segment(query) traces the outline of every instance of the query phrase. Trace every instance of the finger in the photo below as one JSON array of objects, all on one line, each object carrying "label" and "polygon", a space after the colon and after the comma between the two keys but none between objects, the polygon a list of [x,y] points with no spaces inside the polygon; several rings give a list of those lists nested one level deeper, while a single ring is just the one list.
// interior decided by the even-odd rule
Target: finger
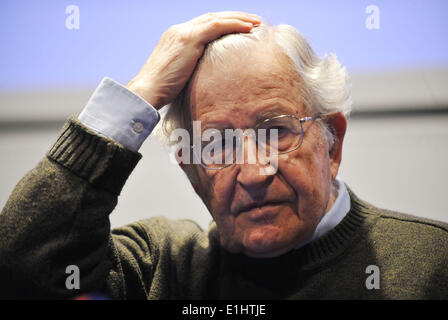
[{"label": "finger", "polygon": [[246,22],[250,22],[256,24],[262,23],[261,22],[261,20],[259,16],[254,14],[250,14],[245,12],[237,11],[226,11],[224,12],[220,12],[216,13],[217,18],[226,19],[238,19]]},{"label": "finger", "polygon": [[214,40],[226,34],[235,33],[249,33],[254,26],[252,23],[243,21],[238,19],[220,19],[213,21],[209,22],[204,28],[203,32],[201,36],[202,44],[206,45],[205,44]]},{"label": "finger", "polygon": [[202,23],[208,23],[215,20],[220,19],[237,19],[245,22],[249,22],[254,24],[258,24],[262,23],[260,17],[254,14],[250,14],[245,12],[237,11],[223,11],[225,12],[208,13],[197,18],[197,22]]}]

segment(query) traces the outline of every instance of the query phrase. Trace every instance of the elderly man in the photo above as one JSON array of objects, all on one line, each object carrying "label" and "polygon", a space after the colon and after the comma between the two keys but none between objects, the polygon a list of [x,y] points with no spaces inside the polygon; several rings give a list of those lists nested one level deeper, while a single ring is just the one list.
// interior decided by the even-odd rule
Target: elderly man
[{"label": "elderly man", "polygon": [[[300,33],[288,25],[268,26],[256,16],[240,12],[223,12],[207,14],[168,29],[139,73],[126,88],[109,79],[103,80],[78,118],[70,119],[46,157],[19,182],[0,216],[0,260],[1,296],[7,297],[69,298],[83,293],[100,292],[117,299],[219,299],[223,298],[314,299],[345,299],[448,298],[448,225],[443,223],[379,209],[361,200],[337,178],[350,103],[346,73],[333,55],[319,60]],[[158,109],[171,103],[163,126],[168,135],[181,128],[193,135],[193,121],[199,121],[202,135],[208,128],[222,134],[225,130],[254,129],[255,136],[242,136],[243,162],[236,162],[237,144],[227,145],[229,139],[213,139],[222,149],[213,149],[213,156],[224,154],[225,162],[204,160],[204,154],[195,142],[178,154],[179,163],[215,220],[207,232],[190,221],[173,221],[166,218],[153,218],[137,222],[111,231],[108,217],[127,178],[141,157],[137,151],[159,120]],[[245,157],[261,147],[276,158],[274,165],[259,160],[249,163]],[[260,129],[270,132],[276,138],[252,147],[248,141],[261,141]],[[67,270],[79,269],[80,285],[70,283]],[[271,173],[262,170],[271,166]]]}]

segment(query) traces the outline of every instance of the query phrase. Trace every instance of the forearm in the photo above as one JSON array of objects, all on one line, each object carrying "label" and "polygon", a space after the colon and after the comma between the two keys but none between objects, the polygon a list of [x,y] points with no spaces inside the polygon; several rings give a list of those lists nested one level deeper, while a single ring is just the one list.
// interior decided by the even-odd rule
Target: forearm
[{"label": "forearm", "polygon": [[[140,158],[140,154],[125,149],[112,141],[94,134],[75,120],[71,120],[64,128],[58,140],[43,160],[17,184],[0,216],[0,296],[5,298],[22,297],[49,297],[66,298],[81,292],[99,291],[104,284],[107,276],[114,263],[110,257],[110,227],[108,215],[115,207],[118,195],[127,178]],[[65,272],[67,265],[77,265],[81,273],[81,290],[74,293],[66,288],[65,281],[67,276]]]}]

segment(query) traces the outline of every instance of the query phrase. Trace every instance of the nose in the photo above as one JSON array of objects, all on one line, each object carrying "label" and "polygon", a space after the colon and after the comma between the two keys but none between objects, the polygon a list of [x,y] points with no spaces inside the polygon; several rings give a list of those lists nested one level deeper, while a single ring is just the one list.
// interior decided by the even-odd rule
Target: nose
[{"label": "nose", "polygon": [[271,182],[274,176],[275,175],[264,175],[260,173],[260,166],[257,162],[257,164],[243,164],[239,165],[239,171],[236,179],[239,184],[249,191],[251,190],[255,191],[256,190],[261,190],[266,188]]},{"label": "nose", "polygon": [[[249,191],[261,190],[265,188],[269,185],[273,178],[275,174],[263,174],[264,171],[263,168],[269,165],[265,164],[261,164],[257,156],[257,148],[253,140],[252,143],[243,143],[244,156],[248,158],[243,163],[238,165],[238,169],[239,171],[236,178],[237,182],[244,187]],[[248,159],[256,159],[255,163],[252,161],[248,161]]]}]

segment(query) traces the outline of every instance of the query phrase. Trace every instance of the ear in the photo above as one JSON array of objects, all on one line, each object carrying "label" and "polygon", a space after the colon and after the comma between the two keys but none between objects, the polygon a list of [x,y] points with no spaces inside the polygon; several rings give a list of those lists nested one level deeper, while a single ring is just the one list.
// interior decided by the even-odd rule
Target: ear
[{"label": "ear", "polygon": [[331,175],[333,180],[336,178],[340,165],[342,158],[342,151],[343,143],[347,126],[347,119],[342,113],[338,112],[330,115],[326,118],[326,122],[335,139],[333,145],[329,151]]}]

